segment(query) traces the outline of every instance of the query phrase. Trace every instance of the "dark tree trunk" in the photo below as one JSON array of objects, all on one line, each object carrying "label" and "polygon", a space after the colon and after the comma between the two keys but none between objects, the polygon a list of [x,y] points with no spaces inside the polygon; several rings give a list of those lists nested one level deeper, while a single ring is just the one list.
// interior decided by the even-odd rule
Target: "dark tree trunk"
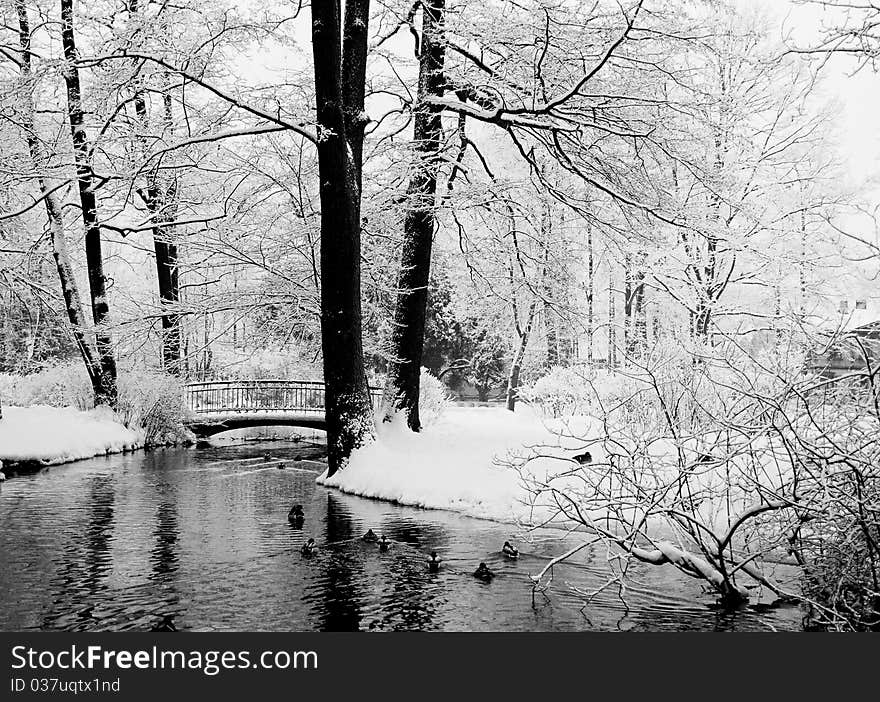
[{"label": "dark tree trunk", "polygon": [[[161,317],[162,331],[161,345],[163,366],[166,371],[177,376],[181,373],[181,319],[177,308],[180,298],[178,263],[178,248],[168,228],[158,224],[152,229],[159,296],[163,312]],[[152,168],[147,174],[147,187],[140,194],[154,221],[172,221],[176,213],[177,191],[176,179],[172,178],[169,182],[162,182],[157,168]],[[135,111],[145,132],[149,125],[149,114],[143,90],[139,90],[134,99]],[[164,125],[167,130],[172,130],[172,109],[170,96],[166,94],[163,98]]]},{"label": "dark tree trunk", "polygon": [[643,353],[647,344],[647,325],[645,316],[644,299],[645,275],[641,261],[642,257],[637,255],[638,263],[634,268],[633,257],[627,254],[626,259],[624,301],[624,343],[625,355],[627,362],[635,359]]},{"label": "dark tree trunk", "polygon": [[[180,299],[178,264],[178,247],[171,237],[169,228],[158,225],[153,228],[153,237],[159,297],[163,313],[161,319],[162,328],[161,349],[163,369],[172,374],[180,375],[182,371],[181,317],[177,309]],[[146,173],[147,187],[139,192],[154,221],[172,221],[176,213],[177,197],[177,182],[174,176],[163,182],[157,166]],[[144,134],[149,133],[150,119],[145,91],[138,85],[134,97],[135,111]],[[173,133],[173,118],[171,96],[166,91],[163,95],[163,116],[160,122],[164,132]],[[139,13],[139,0],[131,0],[128,11],[135,16]],[[146,139],[142,138],[141,143],[145,159],[147,155]]]},{"label": "dark tree trunk", "polygon": [[61,206],[55,193],[49,191],[42,169],[46,166],[46,159],[36,132],[33,76],[32,69],[31,32],[27,10],[23,0],[16,0],[15,4],[18,17],[21,54],[20,69],[27,99],[23,126],[32,162],[37,175],[37,183],[42,193],[48,220],[54,258],[67,314],[75,341],[82,357],[95,394],[99,389],[95,384],[100,373],[100,367],[91,326],[85,314],[67,244]]},{"label": "dark tree trunk", "polygon": [[549,369],[560,364],[560,357],[559,341],[555,316],[550,304],[545,299],[544,304],[544,318],[546,345],[546,362]]},{"label": "dark tree trunk", "polygon": [[162,350],[163,366],[166,372],[179,376],[182,372],[181,321],[180,314],[175,311],[180,299],[179,292],[178,249],[176,244],[169,240],[166,228],[155,226],[153,233],[159,295],[163,310],[161,321],[162,325]]},{"label": "dark tree trunk", "polygon": [[[360,164],[355,162],[354,149],[347,141],[347,115],[351,115],[344,101],[340,12],[339,3],[333,0],[323,0],[312,3],[312,30],[318,131],[318,152],[321,210],[321,322],[328,448],[328,476],[343,468],[352,451],[372,439],[374,431],[372,407],[363,364],[360,282]],[[369,12],[369,0],[349,0],[346,4],[346,53],[351,52],[348,60],[366,61],[366,28],[355,27],[358,18],[365,23]],[[359,91],[362,97],[364,88],[362,83]]]},{"label": "dark tree trunk", "polygon": [[117,386],[117,372],[111,337],[105,326],[109,317],[109,308],[103,262],[101,232],[98,222],[95,181],[91,165],[91,150],[85,128],[75,42],[73,0],[61,0],[62,46],[65,61],[64,76],[67,92],[68,117],[70,126],[85,236],[85,249],[97,351],[99,359],[99,372],[94,383],[96,405],[105,404],[115,407],[118,399]]},{"label": "dark tree trunk", "polygon": [[368,49],[369,1],[346,2],[343,32],[342,55],[342,88],[343,108],[346,130],[346,139],[352,152],[352,166],[355,170],[358,192],[362,190],[362,167],[364,134],[368,119],[365,112],[365,98],[366,68]]},{"label": "dark tree trunk", "polygon": [[415,431],[420,431],[419,394],[433,234],[436,224],[435,203],[443,137],[441,117],[442,108],[430,103],[429,98],[442,96],[445,86],[444,70],[446,45],[443,35],[443,16],[446,0],[426,0],[422,4],[422,31],[420,45],[417,101],[414,110],[414,147],[418,160],[408,186],[407,205],[391,345],[391,359],[382,410],[387,421],[396,411],[404,411],[409,428]]}]

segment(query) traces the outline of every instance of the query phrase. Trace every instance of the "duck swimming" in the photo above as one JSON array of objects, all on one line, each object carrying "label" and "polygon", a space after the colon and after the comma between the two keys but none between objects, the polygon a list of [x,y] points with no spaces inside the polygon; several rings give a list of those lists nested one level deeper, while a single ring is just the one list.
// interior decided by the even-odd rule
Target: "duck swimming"
[{"label": "duck swimming", "polygon": [[366,542],[373,543],[379,541],[378,536],[374,533],[372,529],[368,529],[368,531],[362,536],[362,540]]},{"label": "duck swimming", "polygon": [[491,581],[495,574],[488,568],[484,562],[481,562],[476,570],[474,571],[473,576],[485,582]]},{"label": "duck swimming", "polygon": [[430,572],[438,572],[439,570],[441,561],[438,557],[435,551],[432,551],[428,560],[428,568]]},{"label": "duck swimming", "polygon": [[279,462],[277,466],[277,469],[285,469],[285,465],[283,462]]},{"label": "duck swimming", "polygon": [[575,456],[574,455],[573,459],[580,464],[588,464],[592,462],[592,457],[591,452],[587,451],[583,453]]},{"label": "duck swimming", "polygon": [[512,559],[517,559],[519,556],[519,552],[517,548],[511,545],[509,541],[505,541],[502,548],[502,552],[505,557]]},{"label": "duck swimming", "polygon": [[383,533],[380,541],[378,542],[380,551],[388,551],[389,547],[390,547],[391,543]]},{"label": "duck swimming", "polygon": [[302,506],[298,504],[294,504],[291,508],[288,514],[288,521],[293,525],[300,528],[304,522],[304,515]]},{"label": "duck swimming", "polygon": [[151,629],[152,632],[177,632],[178,630],[174,624],[172,616],[168,615],[165,615],[160,622],[154,625]]},{"label": "duck swimming", "polygon": [[314,538],[309,538],[307,542],[302,545],[301,552],[303,556],[310,556],[314,554],[317,550],[317,546]]}]

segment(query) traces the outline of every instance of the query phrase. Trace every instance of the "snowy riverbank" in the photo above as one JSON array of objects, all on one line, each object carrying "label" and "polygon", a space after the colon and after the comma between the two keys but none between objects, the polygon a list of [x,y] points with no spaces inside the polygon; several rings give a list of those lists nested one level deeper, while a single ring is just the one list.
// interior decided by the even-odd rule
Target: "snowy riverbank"
[{"label": "snowy riverbank", "polygon": [[110,410],[103,408],[83,412],[73,408],[59,408],[44,406],[19,407],[7,406],[3,408],[3,417],[0,421],[0,461],[7,463],[41,463],[45,465],[53,465],[95,456],[134,450],[144,446],[144,433],[124,427]]},{"label": "snowy riverbank", "polygon": [[[328,479],[325,474],[318,479],[319,483],[356,495],[387,500],[418,507],[451,510],[475,517],[504,521],[533,521],[536,517],[520,474],[509,466],[509,459],[540,453],[543,457],[528,463],[531,476],[537,471],[557,472],[571,469],[574,465],[570,458],[588,447],[582,437],[594,435],[596,428],[589,419],[569,419],[560,426],[561,420],[545,422],[524,405],[514,413],[500,409],[451,407],[433,424],[416,435],[401,424],[381,427],[378,441],[355,452],[346,468]],[[590,450],[597,460],[597,449],[591,445]]]}]

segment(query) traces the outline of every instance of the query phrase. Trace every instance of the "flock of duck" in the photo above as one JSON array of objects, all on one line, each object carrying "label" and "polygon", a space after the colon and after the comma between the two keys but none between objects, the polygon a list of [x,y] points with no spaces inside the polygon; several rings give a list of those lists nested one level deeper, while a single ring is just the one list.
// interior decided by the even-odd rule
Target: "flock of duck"
[{"label": "flock of duck", "polygon": [[[378,545],[380,551],[387,552],[392,543],[384,534],[380,537],[370,528],[361,536],[361,540],[367,543],[373,543]],[[301,504],[294,504],[288,514],[288,522],[297,529],[301,529],[304,523],[305,516]],[[483,582],[489,582],[496,576],[483,561],[478,566],[472,575]],[[513,560],[519,558],[519,550],[508,541],[505,541],[500,552],[505,558]],[[439,572],[442,561],[434,550],[427,559],[427,567],[429,572]],[[306,557],[314,555],[318,549],[315,539],[310,537],[301,548],[301,554]]]}]

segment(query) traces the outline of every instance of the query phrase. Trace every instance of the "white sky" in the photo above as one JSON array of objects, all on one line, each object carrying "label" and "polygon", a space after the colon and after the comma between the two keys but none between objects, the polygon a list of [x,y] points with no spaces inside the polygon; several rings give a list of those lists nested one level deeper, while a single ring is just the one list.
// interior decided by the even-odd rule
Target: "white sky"
[{"label": "white sky", "polygon": [[[837,57],[828,61],[823,69],[822,76],[829,99],[835,99],[841,105],[840,146],[842,154],[850,166],[849,172],[855,183],[880,175],[880,126],[877,118],[880,113],[880,73],[874,72],[868,67],[854,73],[858,65],[855,60],[847,57]],[[823,24],[833,20],[834,12],[814,6],[800,4],[795,0],[739,0],[743,5],[757,7],[770,12],[777,18],[780,35],[794,38],[799,44],[806,45],[820,33]]]}]

